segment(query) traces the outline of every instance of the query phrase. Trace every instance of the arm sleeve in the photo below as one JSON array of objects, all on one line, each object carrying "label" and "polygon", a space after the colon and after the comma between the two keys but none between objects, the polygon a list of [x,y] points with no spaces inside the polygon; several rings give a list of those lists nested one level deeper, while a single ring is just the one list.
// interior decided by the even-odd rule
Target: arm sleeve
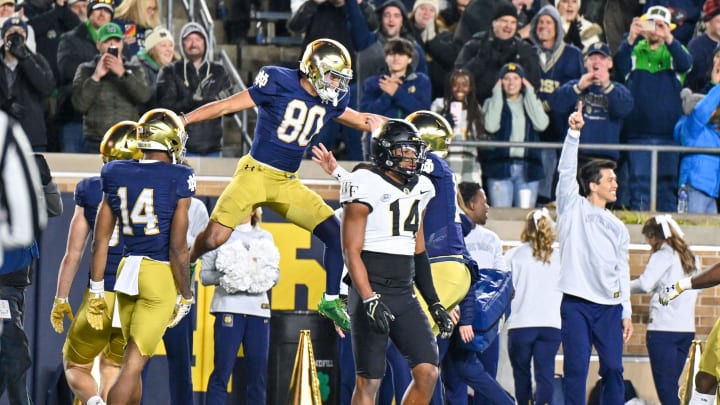
[{"label": "arm sleeve", "polygon": [[538,98],[534,90],[535,89],[526,89],[523,101],[525,109],[535,130],[540,132],[545,130],[549,124],[549,117],[545,112],[542,103]]},{"label": "arm sleeve", "polygon": [[649,293],[656,287],[658,282],[666,272],[671,269],[672,257],[669,257],[665,251],[661,250],[651,255],[643,273],[639,278],[631,281],[630,285],[631,293]]},{"label": "arm sleeve", "polygon": [[200,279],[202,284],[206,286],[211,285],[219,285],[219,281],[222,274],[216,270],[215,266],[215,262],[217,255],[217,250],[212,250],[202,256],[201,260],[201,264]]},{"label": "arm sleeve", "polygon": [[[632,51],[634,46],[629,44],[627,38],[624,38],[616,52],[613,59],[615,72],[615,76],[618,81],[625,82],[632,69]],[[639,38],[635,42],[636,45],[640,39]]]},{"label": "arm sleeve", "polygon": [[579,186],[577,182],[577,160],[579,139],[569,135],[566,135],[558,165],[558,182],[556,191],[558,207],[558,214],[562,214],[567,206],[571,198],[579,197]]},{"label": "arm sleeve", "polygon": [[492,90],[492,96],[486,100],[482,108],[484,121],[485,130],[491,133],[495,133],[500,130],[503,104],[503,100],[502,89],[498,86],[494,86]]},{"label": "arm sleeve", "polygon": [[629,235],[626,231],[620,241],[620,257],[618,258],[620,279],[620,283],[622,303],[622,319],[631,318],[632,310],[630,299],[630,280],[629,257]]},{"label": "arm sleeve", "polygon": [[352,40],[357,52],[361,51],[369,47],[377,38],[377,34],[371,32],[359,6],[356,1],[346,1],[345,4],[346,10],[348,14],[348,19],[350,24],[349,28]]},{"label": "arm sleeve", "polygon": [[414,255],[415,269],[415,276],[414,281],[423,298],[429,307],[440,302],[433,283],[430,264],[427,252],[424,252]]},{"label": "arm sleeve", "polygon": [[608,88],[604,90],[606,92],[608,100],[608,112],[610,117],[614,119],[620,119],[624,118],[631,113],[634,105],[634,99],[629,89],[625,86],[621,84],[613,82]]},{"label": "arm sleeve", "polygon": [[689,72],[692,67],[692,57],[688,51],[680,41],[675,38],[668,48],[672,57],[672,65],[675,71],[679,73],[685,73]]}]

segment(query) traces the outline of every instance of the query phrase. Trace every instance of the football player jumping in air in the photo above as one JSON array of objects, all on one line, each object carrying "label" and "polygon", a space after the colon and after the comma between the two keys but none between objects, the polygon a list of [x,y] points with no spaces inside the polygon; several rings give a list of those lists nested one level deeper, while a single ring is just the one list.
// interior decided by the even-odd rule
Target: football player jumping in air
[{"label": "football player jumping in air", "polygon": [[142,395],[141,373],[145,364],[155,350],[167,327],[175,326],[189,311],[194,298],[190,288],[187,235],[189,202],[195,191],[195,177],[191,168],[181,165],[185,151],[186,134],[179,118],[168,109],[149,110],[138,122],[137,145],[145,154],[141,161],[113,161],[103,167],[101,174],[104,195],[97,215],[92,246],[90,296],[86,313],[88,322],[94,329],[104,329],[106,318],[112,317],[105,302],[103,277],[109,243],[116,223],[124,237],[125,255],[118,267],[115,290],[122,332],[127,342],[119,375],[108,393],[108,404],[139,403]]},{"label": "football player jumping in air", "polygon": [[205,231],[199,235],[191,252],[190,261],[197,260],[202,254],[223,244],[230,236],[234,228],[258,206],[267,206],[293,223],[311,232],[325,244],[324,263],[326,271],[326,291],[318,305],[319,312],[332,320],[345,330],[349,329],[349,319],[338,296],[343,266],[339,224],[333,213],[333,209],[316,193],[307,188],[299,179],[297,173],[306,148],[325,123],[332,119],[342,124],[364,131],[372,131],[385,119],[379,116],[358,112],[348,107],[348,83],[352,77],[350,55],[343,45],[331,39],[318,39],[307,45],[298,70],[272,66],[263,66],[250,88],[224,99],[209,103],[183,116],[186,125],[218,117],[258,106],[258,116],[251,152],[240,159],[232,179],[221,195],[211,215],[211,219]]},{"label": "football player jumping in air", "polygon": [[[91,327],[86,317],[87,299],[83,301],[74,318],[68,300],[68,296],[90,234],[94,227],[97,211],[102,199],[102,181],[100,175],[84,179],[77,184],[74,195],[75,209],[69,228],[66,251],[59,269],[56,294],[50,317],[52,325],[56,332],[62,333],[64,329],[63,322],[65,314],[72,320],[63,348],[63,363],[66,379],[75,396],[84,404],[93,405],[102,405],[107,397],[107,392],[118,373],[124,352],[125,342],[120,329],[111,327],[109,318],[103,319],[104,324],[101,331]],[[136,144],[136,123],[131,121],[121,121],[109,129],[104,136],[100,148],[100,152],[105,163],[116,160],[140,159],[142,155]],[[108,249],[104,280],[106,304],[111,314],[114,304],[114,287],[117,268],[122,257],[123,249],[122,232],[113,232]],[[91,373],[95,357],[100,355],[100,385],[102,393]]]}]

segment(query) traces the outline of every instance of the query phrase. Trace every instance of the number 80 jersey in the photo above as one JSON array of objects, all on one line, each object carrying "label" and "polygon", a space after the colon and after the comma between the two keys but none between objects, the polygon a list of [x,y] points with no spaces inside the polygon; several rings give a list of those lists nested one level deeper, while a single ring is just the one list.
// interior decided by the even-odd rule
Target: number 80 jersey
[{"label": "number 80 jersey", "polygon": [[424,176],[416,176],[404,186],[396,183],[377,169],[366,170],[360,169],[344,177],[341,185],[340,200],[341,204],[356,203],[361,203],[371,207],[367,220],[363,250],[390,254],[405,255],[413,255],[415,251],[415,244],[416,234],[419,228],[423,213],[429,202],[435,195],[435,190],[430,180]]}]

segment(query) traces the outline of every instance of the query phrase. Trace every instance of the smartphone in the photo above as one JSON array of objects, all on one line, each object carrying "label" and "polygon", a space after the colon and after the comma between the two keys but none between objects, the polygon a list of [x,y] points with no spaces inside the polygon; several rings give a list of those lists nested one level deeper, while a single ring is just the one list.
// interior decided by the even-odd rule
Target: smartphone
[{"label": "smartphone", "polygon": [[116,57],[120,56],[119,55],[119,51],[117,47],[113,46],[112,46],[108,48],[108,53]]},{"label": "smartphone", "polygon": [[642,23],[642,31],[647,32],[654,32],[656,28],[655,21],[653,20],[644,20],[640,23]]},{"label": "smartphone", "polygon": [[450,112],[451,114],[454,118],[459,120],[461,116],[463,108],[462,106],[462,102],[458,101],[452,101],[450,104]]}]

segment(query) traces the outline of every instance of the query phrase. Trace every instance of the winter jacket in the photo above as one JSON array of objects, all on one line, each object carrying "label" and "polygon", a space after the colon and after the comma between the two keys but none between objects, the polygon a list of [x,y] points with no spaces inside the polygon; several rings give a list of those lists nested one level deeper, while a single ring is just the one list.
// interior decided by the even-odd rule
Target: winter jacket
[{"label": "winter jacket", "polygon": [[[567,127],[567,113],[550,110],[548,99],[556,89],[570,80],[577,79],[584,74],[583,57],[580,49],[563,41],[565,34],[559,12],[552,5],[547,5],[540,10],[530,22],[530,41],[537,51],[540,69],[540,85],[537,90],[537,94],[550,118],[550,125],[541,135],[542,141],[557,142],[563,140]],[[542,43],[537,35],[536,29],[539,18],[544,15],[548,15],[555,21],[556,31],[556,39],[553,49],[542,49]]]},{"label": "winter jacket", "polygon": [[56,78],[59,90],[58,101],[58,117],[61,123],[73,121],[78,122],[82,120],[82,113],[76,111],[72,103],[72,85],[78,66],[82,63],[90,61],[99,53],[96,46],[95,36],[96,36],[95,30],[88,21],[79,24],[74,28],[61,36],[57,52],[57,63],[59,76]]},{"label": "winter jacket", "polygon": [[75,109],[83,114],[83,134],[85,139],[95,142],[100,142],[106,131],[116,123],[123,120],[129,120],[136,121],[139,117],[139,107],[150,99],[150,91],[142,68],[138,65],[124,61],[125,73],[121,78],[110,72],[98,81],[92,79],[101,55],[97,55],[92,61],[83,63],[79,66],[72,85],[72,102]]},{"label": "winter jacket", "polygon": [[483,103],[487,98],[491,96],[492,90],[498,80],[498,74],[502,66],[511,62],[519,64],[523,67],[527,78],[537,89],[540,83],[540,72],[537,52],[531,45],[517,37],[506,40],[498,40],[492,32],[481,32],[476,34],[462,48],[455,62],[455,68],[463,68],[469,71],[474,75],[476,90],[476,94],[479,103]]},{"label": "winter jacket", "polygon": [[4,62],[5,52],[3,48],[1,55],[3,61],[0,65],[0,108],[18,121],[21,125],[33,147],[43,148],[47,146],[47,132],[44,113],[47,101],[55,85],[55,81],[50,66],[43,56],[28,51],[28,56],[19,61],[13,72]]},{"label": "winter jacket", "polygon": [[[675,128],[674,139],[683,146],[720,148],[720,133],[715,125],[709,124],[709,120],[716,108],[720,103],[720,86],[716,85],[695,107],[689,115],[681,117]],[[688,184],[694,188],[714,198],[718,198],[718,191],[720,187],[720,156],[715,154],[687,154],[682,157],[680,165],[679,185]]]},{"label": "winter jacket", "polygon": [[[430,80],[427,75],[410,71],[403,79],[403,82],[393,96],[391,96],[380,88],[379,84],[379,80],[383,75],[374,75],[365,80],[363,84],[363,95],[360,110],[364,112],[368,112],[382,115],[392,118],[404,118],[409,114],[418,110],[428,110],[432,101]],[[384,75],[389,75],[386,71]]]},{"label": "winter jacket", "polygon": [[680,41],[674,39],[670,45],[662,44],[655,50],[651,49],[647,40],[638,38],[631,46],[627,39],[623,41],[614,57],[616,76],[623,80],[635,99],[633,111],[626,117],[624,131],[627,139],[658,138],[671,139],[675,125],[682,114],[680,94],[685,74],[692,68],[692,58]]},{"label": "winter jacket", "polygon": [[[207,52],[202,63],[197,70],[181,49],[182,59],[161,68],[157,80],[157,102],[159,107],[167,108],[176,112],[189,112],[207,103],[222,98],[221,91],[230,91],[230,82],[224,67],[220,64],[209,61]],[[188,152],[196,154],[206,154],[221,151],[223,133],[222,118],[218,118],[188,125],[186,129],[188,136],[186,147]],[[191,21],[181,29],[181,38],[189,31],[199,32],[204,38],[207,45],[207,35],[203,27]]]}]

